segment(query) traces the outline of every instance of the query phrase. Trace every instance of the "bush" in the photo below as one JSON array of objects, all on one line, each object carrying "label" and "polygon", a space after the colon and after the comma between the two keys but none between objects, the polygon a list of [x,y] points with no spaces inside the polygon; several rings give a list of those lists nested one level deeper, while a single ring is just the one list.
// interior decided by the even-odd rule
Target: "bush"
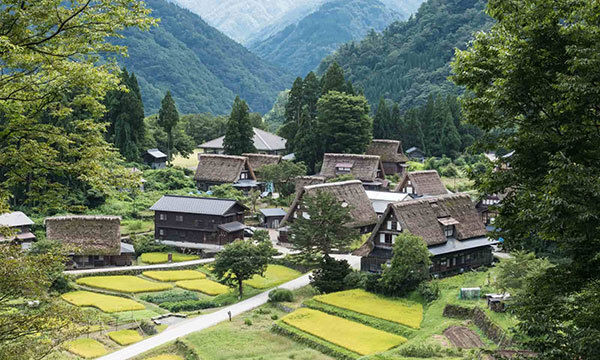
[{"label": "bush", "polygon": [[165,252],[171,250],[171,248],[165,245],[158,242],[154,239],[154,234],[145,234],[143,235],[132,235],[131,237],[134,247],[135,251],[138,256],[144,253],[159,252]]},{"label": "bush", "polygon": [[145,171],[143,175],[146,181],[145,188],[148,191],[156,190],[160,191],[185,189],[195,187],[192,179],[186,176],[185,172],[179,168],[167,168],[165,169]]},{"label": "bush", "polygon": [[248,326],[252,326],[253,323],[252,323],[251,319],[247,318],[244,320],[244,324]]},{"label": "bush", "polygon": [[382,292],[382,288],[380,283],[381,275],[382,274],[374,273],[367,273],[366,277],[365,278],[365,290],[370,291],[368,292],[380,293]]},{"label": "bush", "polygon": [[222,305],[210,300],[183,300],[185,301],[171,302],[165,302],[159,305],[160,307],[168,310],[171,312],[190,311],[194,311],[204,309],[218,307]]},{"label": "bush", "polygon": [[429,303],[435,300],[439,297],[439,286],[437,282],[424,282],[420,284],[419,285],[417,289],[418,292],[425,301]]},{"label": "bush", "polygon": [[289,302],[293,301],[293,294],[290,290],[286,289],[276,289],[269,292],[268,297],[269,297],[269,301],[274,302]]},{"label": "bush", "polygon": [[344,290],[344,285],[343,281],[346,276],[352,272],[351,268],[346,260],[339,260],[334,259],[329,256],[325,256],[319,266],[319,268],[314,271],[310,278],[311,285],[321,293],[327,293],[340,291]]},{"label": "bush", "polygon": [[140,328],[145,334],[150,335],[154,335],[158,333],[158,331],[155,325],[152,321],[148,320],[142,320],[140,324]]},{"label": "bush", "polygon": [[60,294],[63,294],[74,290],[75,289],[73,285],[69,280],[69,278],[65,275],[61,273],[55,278],[50,288],[51,291],[54,291]]},{"label": "bush", "polygon": [[134,231],[141,230],[143,225],[142,221],[137,220],[137,221],[130,222],[128,226],[129,230]]},{"label": "bush", "polygon": [[271,319],[273,320],[277,320],[279,318],[277,314],[273,314],[272,316],[271,314]]},{"label": "bush", "polygon": [[360,288],[364,289],[366,284],[367,278],[368,277],[367,273],[358,271],[353,271],[345,277],[343,281],[345,290],[346,289],[353,289]]},{"label": "bush", "polygon": [[440,345],[426,344],[414,344],[416,345],[411,345],[403,347],[399,349],[399,354],[407,357],[428,358],[437,357],[442,355],[442,348]]},{"label": "bush", "polygon": [[168,291],[155,294],[149,294],[141,296],[141,299],[145,301],[157,304],[160,304],[168,302],[177,302],[191,300],[199,300],[199,296],[195,292],[187,291]]}]

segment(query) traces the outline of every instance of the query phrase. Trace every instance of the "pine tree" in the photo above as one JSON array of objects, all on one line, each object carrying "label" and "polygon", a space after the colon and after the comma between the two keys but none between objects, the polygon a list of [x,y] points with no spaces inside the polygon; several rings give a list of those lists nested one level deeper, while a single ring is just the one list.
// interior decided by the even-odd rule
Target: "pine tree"
[{"label": "pine tree", "polygon": [[336,61],[328,69],[324,75],[321,80],[321,94],[324,95],[331,91],[343,92],[347,92],[347,85],[344,76],[343,70]]},{"label": "pine tree", "polygon": [[170,164],[171,159],[171,155],[173,147],[173,137],[172,135],[173,129],[179,121],[179,114],[176,108],[176,106],[169,90],[167,92],[161,103],[161,107],[159,111],[158,125],[167,133],[167,158]]},{"label": "pine tree", "polygon": [[392,139],[401,140],[403,144],[405,144],[402,133],[404,125],[404,120],[400,111],[400,106],[395,102],[391,110],[390,117],[390,127],[389,131],[390,131],[389,137]]},{"label": "pine tree", "polygon": [[390,119],[391,117],[385,101],[381,96],[379,104],[377,108],[373,123],[373,137],[377,139],[384,139],[389,138],[390,123],[391,123]]},{"label": "pine tree", "polygon": [[313,174],[315,171],[315,166],[318,160],[318,150],[319,150],[317,134],[315,128],[315,120],[312,119],[310,115],[307,107],[305,107],[302,117],[302,121],[295,138],[296,147],[295,154],[296,160],[302,162],[306,165],[309,174]]},{"label": "pine tree", "polygon": [[299,76],[294,82],[289,94],[287,103],[285,109],[285,122],[283,126],[279,131],[279,135],[287,139],[286,147],[289,152],[294,152],[295,150],[294,141],[301,117],[303,105],[303,80]]},{"label": "pine tree", "polygon": [[314,120],[317,116],[317,104],[321,94],[321,89],[319,81],[314,73],[315,72],[310,72],[304,80],[303,85],[303,104],[307,109],[309,117]]},{"label": "pine tree", "polygon": [[240,155],[244,153],[255,153],[256,149],[253,142],[254,131],[251,122],[248,104],[238,96],[237,96],[234,101],[229,119],[227,123],[226,132],[223,144],[225,153],[231,155]]}]

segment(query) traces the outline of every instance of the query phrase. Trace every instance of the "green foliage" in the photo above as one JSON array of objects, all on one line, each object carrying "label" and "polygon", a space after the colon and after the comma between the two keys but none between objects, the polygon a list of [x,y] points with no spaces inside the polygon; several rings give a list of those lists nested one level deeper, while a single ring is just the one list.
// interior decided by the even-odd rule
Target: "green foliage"
[{"label": "green foliage", "polygon": [[439,286],[437,282],[433,281],[434,282],[423,282],[418,285],[417,291],[422,298],[428,303],[432,302],[438,298],[440,293]]},{"label": "green foliage", "polygon": [[502,260],[497,266],[498,270],[495,284],[501,291],[510,293],[514,295],[524,290],[528,282],[544,273],[547,269],[551,267],[551,263],[546,258],[537,258],[534,253],[528,253],[524,251],[514,251],[511,258]]},{"label": "green foliage", "polygon": [[141,299],[145,301],[157,304],[160,304],[168,302],[176,302],[188,300],[199,300],[199,296],[196,292],[186,291],[178,291],[174,290],[172,291],[168,291],[152,294],[142,295]]},{"label": "green foliage", "polygon": [[292,302],[294,298],[293,294],[290,290],[286,289],[276,289],[269,292],[268,297],[269,297],[269,301],[274,302]]},{"label": "green foliage", "polygon": [[259,242],[270,241],[270,237],[269,232],[268,230],[260,229],[259,229],[255,231],[252,237],[252,240],[256,242]]},{"label": "green foliage", "polygon": [[209,113],[204,113],[202,114],[189,114],[180,116],[180,121],[183,125],[185,134],[187,134],[191,138],[194,145],[198,145],[208,141],[225,135],[226,128],[228,117],[226,116],[215,116]]},{"label": "green foliage", "polygon": [[384,266],[380,282],[382,291],[387,294],[397,296],[402,296],[417,288],[419,284],[429,278],[429,266],[431,265],[430,254],[422,238],[406,232],[404,232],[397,236],[393,248],[393,255],[390,266]]},{"label": "green foliage", "polygon": [[168,246],[160,243],[156,241],[153,234],[143,234],[141,235],[133,235],[131,236],[135,251],[138,256],[145,253],[163,252],[168,251],[172,248]]},{"label": "green foliage", "polygon": [[366,284],[367,273],[359,271],[352,271],[343,278],[344,289],[355,289],[360,288],[364,289]]},{"label": "green foliage", "polygon": [[161,107],[159,113],[157,124],[166,132],[167,136],[167,158],[169,162],[172,160],[173,142],[173,128],[178,124],[179,120],[179,114],[176,108],[175,103],[169,90],[166,94],[161,103]]},{"label": "green foliage", "polygon": [[250,119],[249,109],[247,104],[238,96],[234,100],[230,116],[226,128],[225,137],[223,143],[225,153],[231,155],[241,155],[244,153],[252,153],[256,152],[253,142],[254,133]]},{"label": "green foliage", "polygon": [[275,188],[280,194],[282,196],[287,197],[295,192],[295,177],[306,175],[307,171],[307,167],[301,162],[296,163],[289,161],[281,161],[280,163],[262,166],[260,170],[260,179],[267,182],[272,182]]},{"label": "green foliage", "polygon": [[148,170],[143,173],[143,176],[146,181],[144,186],[146,191],[151,191],[155,190],[159,191],[187,189],[194,188],[194,182],[190,177],[186,176],[184,171],[182,169],[172,168],[165,168],[167,169],[153,170]]},{"label": "green foliage", "polygon": [[479,145],[485,150],[510,149],[515,153],[509,158],[498,161],[499,171],[490,169],[475,181],[482,194],[506,194],[495,223],[498,230],[493,236],[503,237],[507,248],[545,252],[555,246],[554,256],[561,260],[557,265],[528,280],[522,295],[517,297],[514,311],[520,321],[519,328],[527,337],[527,345],[545,359],[594,358],[600,345],[599,299],[590,296],[599,286],[600,233],[598,229],[600,209],[600,139],[597,125],[600,121],[598,106],[600,68],[596,65],[600,60],[600,27],[597,2],[584,0],[547,2],[527,0],[516,2],[489,2],[488,13],[497,21],[490,31],[478,34],[467,51],[458,51],[453,66],[456,82],[471,91],[471,96],[463,98],[463,110],[466,120],[487,132]]},{"label": "green foliage", "polygon": [[220,185],[214,186],[209,190],[213,193],[206,196],[217,198],[229,199],[233,199],[241,202],[245,202],[246,198],[241,190],[236,189],[232,184],[224,184]]},{"label": "green foliage", "polygon": [[[345,78],[343,69],[339,65],[337,62],[333,62],[328,68],[321,80],[321,94],[325,95],[332,91],[343,93],[347,93],[348,91]],[[351,91],[349,94],[353,94]]]},{"label": "green foliage", "polygon": [[267,127],[267,131],[274,133],[278,132],[279,128],[283,125],[286,120],[285,115],[285,110],[289,97],[289,91],[287,90],[279,93],[270,111],[264,115],[263,119]]},{"label": "green foliage", "polygon": [[346,260],[337,260],[327,255],[325,255],[318,268],[314,270],[312,275],[310,277],[310,284],[321,293],[330,293],[345,290],[344,284],[344,280],[352,271],[352,270],[349,264]]},{"label": "green foliage", "polygon": [[160,307],[172,312],[189,311],[193,311],[205,309],[218,307],[222,305],[212,300],[193,300],[184,300],[169,302],[164,302],[160,304]]},{"label": "green foliage", "polygon": [[354,176],[351,174],[343,174],[327,180],[326,182],[328,183],[341,182],[346,181],[355,180]]},{"label": "green foliage", "polygon": [[271,316],[271,320],[278,320],[279,318],[280,317],[276,314],[272,314]]},{"label": "green foliage", "polygon": [[152,10],[152,16],[161,19],[160,24],[149,33],[137,31],[124,31],[125,39],[114,39],[112,43],[128,46],[130,56],[119,59],[120,63],[136,73],[147,113],[157,113],[160,105],[161,98],[167,90],[171,90],[181,113],[200,113],[227,114],[236,94],[247,100],[253,111],[264,113],[270,109],[278,93],[294,78],[283,70],[267,63],[207,23],[199,16],[168,1],[160,0],[147,0],[143,2]]},{"label": "green foliage", "polygon": [[352,221],[349,207],[344,207],[342,203],[331,193],[319,191],[315,196],[304,196],[302,203],[302,211],[308,213],[309,219],[301,215],[292,223],[290,231],[296,249],[300,250],[306,254],[320,253],[324,255],[331,253],[332,248],[342,251],[351,245],[353,241],[360,237],[359,232],[355,229],[350,228],[344,225]]},{"label": "green foliage", "polygon": [[158,115],[153,115],[145,118],[146,128],[146,136],[144,144],[146,149],[157,148],[166,154],[170,146],[171,151],[171,156],[172,158],[178,155],[184,156],[188,156],[193,153],[195,146],[193,138],[187,134],[187,124],[180,121],[171,129],[172,135],[170,141],[168,134],[158,123],[159,118]]},{"label": "green foliage", "polygon": [[414,16],[407,21],[395,21],[381,33],[371,32],[360,42],[352,42],[342,45],[335,53],[324,60],[319,67],[319,74],[325,73],[332,63],[337,62],[344,70],[348,79],[357,87],[361,88],[371,104],[375,105],[381,97],[397,102],[403,111],[426,103],[430,94],[439,93],[443,95],[453,94],[459,89],[446,79],[450,74],[449,64],[453,57],[455,48],[465,49],[474,32],[489,28],[491,20],[484,12],[486,1],[480,0],[429,0],[424,2]]},{"label": "green foliage", "polygon": [[266,271],[268,263],[278,251],[274,250],[270,241],[264,241],[255,245],[252,241],[238,240],[230,244],[225,245],[224,249],[216,255],[213,267],[213,274],[223,283],[234,288],[237,284],[239,297],[243,297],[243,281],[251,279],[255,275],[261,275]]},{"label": "green foliage", "polygon": [[145,334],[150,336],[158,333],[158,329],[157,331],[156,326],[152,321],[146,319],[140,322],[140,328]]},{"label": "green foliage", "polygon": [[253,324],[251,319],[247,318],[244,320],[244,324],[247,326],[252,326]]}]

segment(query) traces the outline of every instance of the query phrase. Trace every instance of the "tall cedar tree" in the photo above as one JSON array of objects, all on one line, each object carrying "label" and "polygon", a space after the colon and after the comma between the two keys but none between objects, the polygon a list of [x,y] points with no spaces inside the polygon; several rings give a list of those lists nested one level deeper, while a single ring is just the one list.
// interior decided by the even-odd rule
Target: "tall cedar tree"
[{"label": "tall cedar tree", "polygon": [[125,87],[127,91],[119,90],[114,90],[108,93],[105,100],[107,111],[103,119],[109,123],[107,134],[107,138],[118,148],[122,156],[129,161],[138,161],[143,149],[143,143],[145,134],[144,117],[144,110],[139,87],[134,73],[130,75],[123,67],[120,79],[121,85]]},{"label": "tall cedar tree", "polygon": [[316,130],[316,119],[311,118],[308,107],[304,109],[300,127],[297,132],[294,141],[296,145],[296,149],[294,153],[297,161],[302,162],[306,164],[307,172],[314,175],[316,163],[320,160],[318,159],[319,147],[319,139]]},{"label": "tall cedar tree", "polygon": [[343,92],[347,92],[348,88],[344,75],[343,69],[339,65],[337,62],[334,62],[323,76],[321,80],[321,94],[324,95],[328,94],[330,91]]},{"label": "tall cedar tree", "polygon": [[314,72],[310,72],[305,78],[303,82],[303,105],[307,108],[308,114],[312,120],[316,119],[317,115],[317,104],[321,94],[320,95],[321,90],[319,81],[316,76]]},{"label": "tall cedar tree", "polygon": [[317,158],[322,158],[323,154],[327,152],[338,153],[348,153],[361,154],[365,152],[372,137],[372,123],[369,115],[369,106],[364,96],[355,96],[335,91],[331,91],[319,99],[318,106],[318,111],[317,132],[320,139],[321,148]]},{"label": "tall cedar tree", "polygon": [[300,124],[301,115],[304,103],[303,100],[303,80],[299,76],[294,82],[288,96],[288,101],[285,107],[285,123],[279,131],[279,135],[287,139],[286,148],[288,152],[295,152],[295,145],[294,140]]},{"label": "tall cedar tree", "polygon": [[[520,321],[518,327],[525,335],[525,342],[544,359],[597,359],[600,346],[600,237],[600,111],[600,33],[599,2],[587,0],[560,1],[510,0],[488,2],[488,12],[497,21],[488,32],[478,34],[467,50],[457,52],[453,67],[456,83],[467,88],[470,95],[463,98],[463,109],[465,118],[485,131],[495,141],[480,140],[483,150],[509,149],[514,151],[507,166],[499,166],[499,171],[490,170],[475,181],[481,193],[507,194],[499,208],[495,236],[504,238],[506,247],[513,249],[528,249],[533,238],[555,244],[562,261],[531,280],[513,308]],[[495,133],[508,134],[499,137]]]},{"label": "tall cedar tree", "polygon": [[390,126],[391,120],[391,116],[386,104],[384,98],[381,98],[374,117],[373,122],[373,137],[377,139],[388,139],[391,135]]},{"label": "tall cedar tree", "polygon": [[355,229],[350,228],[344,225],[352,222],[352,218],[350,214],[351,208],[342,204],[335,196],[328,192],[319,191],[316,195],[303,197],[302,206],[302,211],[307,213],[308,217],[300,216],[294,220],[290,229],[294,243],[294,247],[307,254],[312,254],[319,253],[326,256],[331,253],[332,249],[345,250],[350,246],[353,241],[357,240],[360,236],[359,232]]},{"label": "tall cedar tree", "polygon": [[158,124],[167,134],[167,158],[170,164],[173,147],[173,129],[179,121],[179,114],[176,108],[175,103],[171,95],[171,91],[167,91],[167,92],[161,103],[161,107],[159,111]]},{"label": "tall cedar tree", "polygon": [[227,124],[225,136],[223,144],[225,153],[231,155],[241,155],[244,153],[255,153],[256,149],[253,142],[254,131],[251,122],[248,104],[238,96],[237,96],[233,104],[231,113]]}]

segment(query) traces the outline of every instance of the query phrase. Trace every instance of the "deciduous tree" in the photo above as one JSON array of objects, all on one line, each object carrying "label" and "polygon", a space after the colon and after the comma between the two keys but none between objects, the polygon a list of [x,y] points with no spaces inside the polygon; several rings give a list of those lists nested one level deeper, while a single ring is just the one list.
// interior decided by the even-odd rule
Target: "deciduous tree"
[{"label": "deciduous tree", "polygon": [[295,189],[294,179],[299,176],[306,175],[307,168],[302,162],[296,163],[289,161],[283,161],[278,164],[264,165],[266,166],[261,167],[260,176],[261,180],[273,183],[275,188],[280,194],[282,196],[286,197],[293,193]]}]

